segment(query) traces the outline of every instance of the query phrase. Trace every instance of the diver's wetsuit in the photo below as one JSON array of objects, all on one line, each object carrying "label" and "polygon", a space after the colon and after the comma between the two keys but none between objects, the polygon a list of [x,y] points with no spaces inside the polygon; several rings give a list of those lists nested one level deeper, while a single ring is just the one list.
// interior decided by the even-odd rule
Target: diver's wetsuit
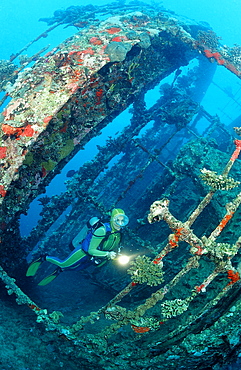
[{"label": "diver's wetsuit", "polygon": [[90,266],[93,262],[90,256],[104,259],[108,254],[108,252],[112,250],[117,248],[120,242],[121,236],[120,232],[117,232],[112,226],[112,230],[108,237],[108,239],[103,242],[103,245],[100,245],[105,238],[106,234],[106,230],[104,226],[102,226],[96,229],[91,239],[88,251],[88,254],[83,251],[81,247],[81,244],[76,248],[73,251],[66,259],[62,260],[56,257],[46,256],[46,261],[58,266],[64,270],[80,270]]},{"label": "diver's wetsuit", "polygon": [[38,286],[44,286],[48,284],[58,276],[60,272],[68,270],[82,270],[94,263],[100,266],[106,262],[108,257],[114,257],[115,253],[108,254],[119,246],[121,238],[120,230],[125,226],[126,226],[129,220],[122,209],[116,208],[112,210],[110,223],[101,224],[101,226],[96,225],[96,229],[92,235],[88,234],[80,244],[79,243],[83,236],[81,230],[73,240],[73,245],[76,247],[66,259],[62,260],[57,257],[42,255],[30,264],[25,275],[29,277],[35,276],[39,268],[44,261],[50,262],[58,267],[54,271],[39,282]]}]

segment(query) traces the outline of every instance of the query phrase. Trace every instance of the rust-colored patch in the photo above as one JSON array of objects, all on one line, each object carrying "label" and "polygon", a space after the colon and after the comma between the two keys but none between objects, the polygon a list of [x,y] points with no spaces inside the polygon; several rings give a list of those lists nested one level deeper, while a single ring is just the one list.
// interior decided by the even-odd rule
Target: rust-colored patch
[{"label": "rust-colored patch", "polygon": [[134,332],[135,331],[137,333],[142,333],[140,334],[145,333],[149,331],[150,331],[150,327],[140,327],[135,325],[131,325],[131,326]]},{"label": "rust-colored patch", "polygon": [[233,284],[239,280],[240,280],[240,277],[238,272],[234,272],[233,270],[229,270],[227,271],[228,275],[228,279],[230,279],[231,280],[228,285],[232,285]]},{"label": "rust-colored patch", "polygon": [[45,124],[49,123],[49,121],[54,117],[51,115],[46,117],[43,119],[43,121]]},{"label": "rust-colored patch", "polygon": [[22,133],[20,133],[20,136],[32,137],[34,133],[34,131],[30,124],[29,124],[25,127],[24,128]]},{"label": "rust-colored patch", "polygon": [[35,311],[40,311],[41,309],[37,306],[33,304],[29,304],[29,306],[28,304],[29,308]]},{"label": "rust-colored patch", "polygon": [[114,34],[117,33],[121,31],[121,28],[117,27],[114,27],[104,30],[110,34]]},{"label": "rust-colored patch", "polygon": [[0,185],[0,195],[3,197],[5,197],[7,192],[4,188],[4,186],[2,185]]},{"label": "rust-colored patch", "polygon": [[0,147],[0,159],[2,159],[6,157],[6,155],[7,147]]},{"label": "rust-colored patch", "polygon": [[34,131],[29,123],[26,127],[13,127],[7,124],[2,124],[2,131],[7,135],[16,135],[16,139],[17,138],[20,136],[32,137],[34,133]]},{"label": "rust-colored patch", "polygon": [[221,222],[220,221],[219,227],[222,231],[223,229],[231,218],[233,217],[233,212],[230,214],[225,215]]},{"label": "rust-colored patch", "polygon": [[126,36],[118,36],[114,37],[111,41],[118,42],[125,41],[123,40],[128,40]]},{"label": "rust-colored patch", "polygon": [[89,41],[91,44],[96,45],[101,45],[102,43],[102,41],[97,37],[92,37]]}]

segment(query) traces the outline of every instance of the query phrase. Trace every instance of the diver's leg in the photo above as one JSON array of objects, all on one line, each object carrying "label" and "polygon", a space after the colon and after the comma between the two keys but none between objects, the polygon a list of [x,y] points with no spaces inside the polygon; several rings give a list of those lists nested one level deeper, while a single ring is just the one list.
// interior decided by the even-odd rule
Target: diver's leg
[{"label": "diver's leg", "polygon": [[84,250],[77,248],[79,249],[75,249],[66,259],[62,260],[56,257],[48,256],[46,256],[46,261],[58,266],[64,269],[72,266],[73,265],[74,265],[86,255],[83,251]]},{"label": "diver's leg", "polygon": [[89,256],[85,255],[87,256],[82,257],[77,263],[73,265],[68,268],[65,268],[66,271],[78,271],[83,270],[92,265],[93,265],[93,261],[91,260]]},{"label": "diver's leg", "polygon": [[[79,270],[81,270],[91,265],[92,263],[87,255],[83,254],[85,255],[81,258],[75,263],[68,267],[65,267],[63,268],[59,266],[49,275],[40,281],[38,285],[43,286],[47,285],[48,284],[54,280],[62,271]],[[55,257],[49,257],[50,261],[49,261],[47,256],[46,260],[53,263],[52,261],[60,263],[58,259],[57,261]]]}]

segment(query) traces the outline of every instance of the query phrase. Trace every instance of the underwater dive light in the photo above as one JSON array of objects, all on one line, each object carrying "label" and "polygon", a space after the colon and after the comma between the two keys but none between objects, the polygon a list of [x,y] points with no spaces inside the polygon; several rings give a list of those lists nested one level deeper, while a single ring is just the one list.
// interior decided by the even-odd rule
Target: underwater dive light
[{"label": "underwater dive light", "polygon": [[119,264],[124,265],[128,264],[130,260],[130,257],[129,256],[120,254],[119,256],[118,254],[117,260]]}]

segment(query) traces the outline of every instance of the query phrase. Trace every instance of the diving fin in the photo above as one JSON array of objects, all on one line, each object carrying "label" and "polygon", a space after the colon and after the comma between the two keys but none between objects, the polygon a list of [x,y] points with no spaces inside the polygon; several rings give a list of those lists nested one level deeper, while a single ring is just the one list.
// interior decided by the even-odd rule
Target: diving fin
[{"label": "diving fin", "polygon": [[40,286],[44,286],[48,284],[54,280],[63,270],[59,267],[55,270],[49,275],[43,279],[37,284]]},{"label": "diving fin", "polygon": [[47,259],[46,258],[45,256],[40,256],[40,257],[31,263],[28,268],[26,274],[26,276],[34,276],[36,273],[38,269],[42,263],[43,262]]}]

